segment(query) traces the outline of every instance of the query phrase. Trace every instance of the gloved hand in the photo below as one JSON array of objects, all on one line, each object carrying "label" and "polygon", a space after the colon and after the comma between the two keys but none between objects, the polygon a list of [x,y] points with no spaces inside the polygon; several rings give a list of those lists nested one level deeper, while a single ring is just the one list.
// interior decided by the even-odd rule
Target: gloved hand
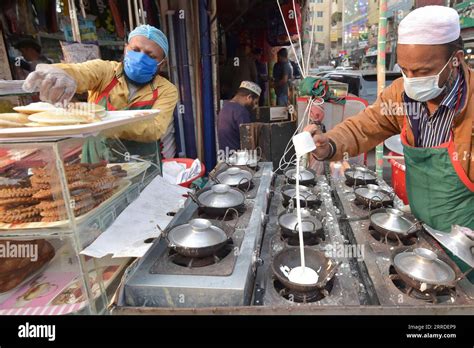
[{"label": "gloved hand", "polygon": [[38,64],[35,71],[29,74],[23,85],[24,90],[30,93],[40,91],[40,100],[54,104],[59,103],[67,104],[71,100],[75,93],[77,88],[77,84],[75,80],[63,70],[47,64]]}]

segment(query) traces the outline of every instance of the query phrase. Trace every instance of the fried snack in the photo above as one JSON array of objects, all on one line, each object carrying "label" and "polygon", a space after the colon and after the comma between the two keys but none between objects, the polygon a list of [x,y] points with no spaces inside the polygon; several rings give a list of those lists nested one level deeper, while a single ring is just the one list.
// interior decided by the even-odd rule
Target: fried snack
[{"label": "fried snack", "polygon": [[[46,216],[42,217],[41,221],[44,222],[55,222],[59,221],[63,218],[67,218],[65,211],[62,215],[58,213],[59,214],[48,216]],[[94,208],[94,205],[89,205],[85,207],[74,211],[74,216],[78,217],[85,214],[90,211]]]},{"label": "fried snack", "polygon": [[35,221],[39,221],[40,210],[35,205],[31,206],[19,206],[14,208],[8,209],[2,209],[0,212],[0,221],[6,223],[19,223]]},{"label": "fried snack", "polygon": [[[47,201],[43,201],[39,203],[36,207],[41,210],[49,210],[62,207],[65,205],[64,200],[60,199],[62,200]],[[92,193],[89,191],[84,191],[86,192],[81,192],[76,195],[74,195],[71,197],[74,201],[75,202],[79,202],[93,199]]]},{"label": "fried snack", "polygon": [[31,183],[31,187],[37,190],[37,191],[41,190],[45,190],[50,189],[51,186],[49,184],[43,183]]},{"label": "fried snack", "polygon": [[95,198],[96,206],[100,205],[101,204],[110,198],[115,194],[115,192],[112,188],[111,190],[104,191],[104,192],[94,197]]},{"label": "fried snack", "polygon": [[[43,189],[45,190],[40,190],[35,193],[32,197],[39,200],[49,199],[53,198],[53,196],[57,195],[61,195],[62,193],[61,189],[54,190],[50,189]],[[70,192],[72,192],[76,190],[85,189],[89,188],[91,184],[87,182],[83,181],[77,181],[68,185],[68,188]]]},{"label": "fried snack", "polygon": [[10,207],[22,205],[32,205],[38,203],[38,199],[31,197],[20,197],[18,198],[14,198],[0,199],[0,206],[6,206]]},{"label": "fried snack", "polygon": [[27,197],[31,197],[37,190],[33,188],[14,188],[10,189],[1,189],[0,192],[0,197],[1,199],[12,198]]},{"label": "fried snack", "polygon": [[[87,165],[81,164],[70,164],[72,165],[68,165],[64,166],[65,171],[66,175],[76,173],[86,173],[88,170]],[[50,168],[44,167],[40,168],[37,167],[32,169],[33,175],[36,176],[46,177],[50,177],[51,172],[53,168]]]},{"label": "fried snack", "polygon": [[8,212],[8,213],[4,214],[0,214],[0,221],[4,223],[20,223],[33,222],[37,222],[41,220],[40,214],[39,214],[35,212],[30,212],[19,214],[12,214]]},{"label": "fried snack", "polygon": [[98,167],[93,169],[88,172],[88,176],[101,177],[103,177],[110,176],[112,173],[110,169],[106,167]]},{"label": "fried snack", "polygon": [[92,182],[89,186],[93,193],[100,193],[106,190],[112,189],[118,186],[118,179],[112,176],[108,176],[108,177],[101,178]]},{"label": "fried snack", "polygon": [[[63,206],[59,208],[54,208],[50,210],[44,210],[39,214],[43,217],[57,217],[66,215],[66,210]],[[78,213],[89,207],[94,207],[95,203],[95,202],[91,197],[91,199],[78,202],[76,202],[74,208],[74,212],[75,216],[78,216]]]},{"label": "fried snack", "polygon": [[36,205],[33,205],[29,206],[19,206],[1,211],[0,210],[0,214],[17,214],[30,213],[34,213],[39,214],[40,212],[40,208]]}]

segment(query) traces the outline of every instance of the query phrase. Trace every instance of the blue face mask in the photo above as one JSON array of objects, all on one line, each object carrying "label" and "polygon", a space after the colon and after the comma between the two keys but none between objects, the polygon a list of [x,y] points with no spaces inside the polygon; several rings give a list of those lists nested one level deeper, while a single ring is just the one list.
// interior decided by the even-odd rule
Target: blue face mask
[{"label": "blue face mask", "polygon": [[154,59],[143,53],[128,50],[125,55],[124,62],[124,70],[127,77],[134,82],[141,84],[147,83],[151,81],[154,77],[156,73],[161,62],[159,63]]}]

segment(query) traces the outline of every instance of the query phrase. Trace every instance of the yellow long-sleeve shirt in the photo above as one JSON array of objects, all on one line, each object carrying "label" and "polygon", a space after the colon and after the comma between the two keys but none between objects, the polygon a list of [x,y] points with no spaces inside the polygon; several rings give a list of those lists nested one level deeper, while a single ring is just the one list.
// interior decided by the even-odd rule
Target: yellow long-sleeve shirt
[{"label": "yellow long-sleeve shirt", "polygon": [[[77,93],[83,93],[88,92],[88,98],[89,102],[95,102],[104,89],[108,86],[115,76],[122,75],[118,79],[118,83],[110,92],[110,103],[118,110],[125,109],[127,106],[136,102],[148,101],[152,99],[153,93],[151,86],[148,84],[139,89],[131,99],[129,97],[129,90],[125,78],[122,73],[123,69],[123,63],[112,61],[106,61],[97,59],[77,64],[55,64],[55,67],[62,69],[70,75],[77,83]],[[173,112],[176,106],[178,99],[178,92],[176,87],[166,79],[157,75],[151,84],[158,89],[158,99],[153,105],[152,109],[159,109],[160,113],[154,120],[135,123],[114,129],[113,135],[125,140],[131,140],[141,142],[151,142],[159,139],[164,135],[173,119]]]}]

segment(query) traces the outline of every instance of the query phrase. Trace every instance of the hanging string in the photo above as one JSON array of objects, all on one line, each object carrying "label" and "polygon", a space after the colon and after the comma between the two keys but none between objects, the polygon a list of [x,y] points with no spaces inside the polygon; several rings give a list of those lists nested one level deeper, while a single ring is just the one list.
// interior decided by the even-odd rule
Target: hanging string
[{"label": "hanging string", "polygon": [[[304,58],[303,49],[300,31],[299,28],[298,18],[295,4],[295,0],[293,0],[293,6],[294,16],[297,32],[300,48],[301,55],[301,59],[302,69],[303,67],[302,75],[307,75],[307,70],[305,70]],[[298,60],[299,59],[298,57],[294,57]]]},{"label": "hanging string", "polygon": [[284,25],[286,31],[289,39],[292,50],[296,58],[296,61],[302,74],[305,79],[306,75],[306,74],[302,68],[296,50],[292,41],[291,38],[288,28],[286,24],[285,17],[282,10],[279,0],[276,0],[278,6]]},{"label": "hanging string", "polygon": [[307,72],[306,70],[306,75],[308,75],[310,70],[310,59],[312,51],[312,48],[314,40],[314,33],[316,17],[316,11],[313,11],[312,26],[311,34],[311,38],[310,43],[309,50],[307,53],[307,62],[306,66]]}]

